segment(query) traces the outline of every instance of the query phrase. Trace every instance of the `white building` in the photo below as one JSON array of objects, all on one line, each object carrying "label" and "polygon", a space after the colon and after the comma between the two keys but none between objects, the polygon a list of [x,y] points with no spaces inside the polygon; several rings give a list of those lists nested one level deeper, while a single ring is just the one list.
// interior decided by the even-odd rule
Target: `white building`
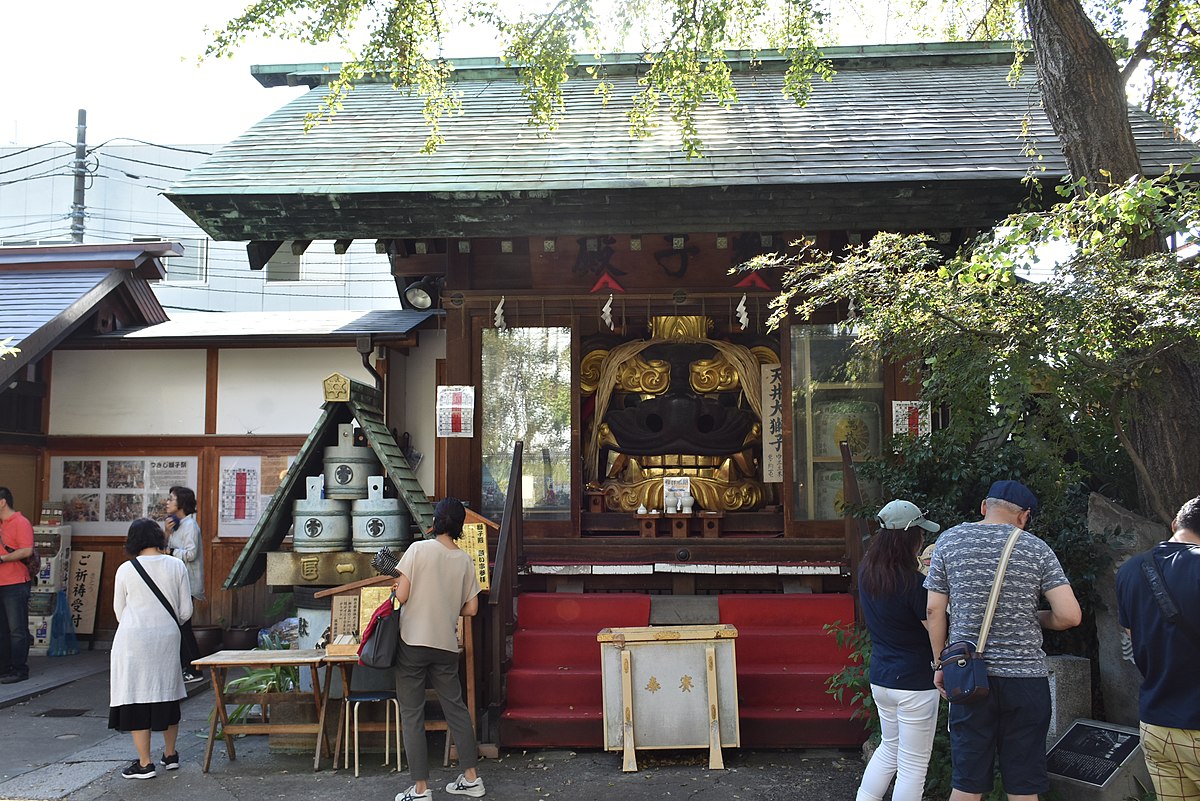
[{"label": "white building", "polygon": [[[84,243],[95,244],[168,240],[182,243],[185,255],[167,260],[167,277],[154,286],[158,299],[172,319],[190,311],[359,311],[400,308],[397,290],[386,254],[376,254],[373,242],[356,240],[342,254],[335,253],[333,241],[314,242],[297,255],[291,243],[284,243],[263,271],[250,270],[245,242],[214,242],[161,193],[220,147],[216,145],[161,145],[121,139],[90,146],[86,162]],[[0,246],[71,243],[74,146],[62,141],[31,147],[0,147]]]}]

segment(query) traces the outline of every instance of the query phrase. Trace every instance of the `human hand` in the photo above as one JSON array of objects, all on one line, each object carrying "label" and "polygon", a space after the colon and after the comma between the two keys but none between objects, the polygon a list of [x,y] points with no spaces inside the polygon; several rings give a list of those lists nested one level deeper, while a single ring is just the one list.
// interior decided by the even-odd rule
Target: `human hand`
[{"label": "human hand", "polygon": [[938,669],[934,671],[933,680],[936,688],[939,692],[942,698],[948,699],[948,696],[944,688],[944,673],[942,669]]}]

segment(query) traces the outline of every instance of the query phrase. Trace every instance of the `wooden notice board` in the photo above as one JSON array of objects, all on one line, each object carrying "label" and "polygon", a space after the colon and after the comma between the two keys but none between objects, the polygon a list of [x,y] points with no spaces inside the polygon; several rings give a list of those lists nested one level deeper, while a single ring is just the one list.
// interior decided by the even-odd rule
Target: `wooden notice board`
[{"label": "wooden notice board", "polygon": [[459,542],[459,546],[471,557],[475,567],[476,576],[482,591],[487,592],[490,587],[490,580],[487,541],[487,526],[480,522],[464,523],[462,537]]},{"label": "wooden notice board", "polygon": [[72,551],[68,582],[68,603],[76,634],[93,634],[99,597],[99,589],[104,553],[89,551]]}]

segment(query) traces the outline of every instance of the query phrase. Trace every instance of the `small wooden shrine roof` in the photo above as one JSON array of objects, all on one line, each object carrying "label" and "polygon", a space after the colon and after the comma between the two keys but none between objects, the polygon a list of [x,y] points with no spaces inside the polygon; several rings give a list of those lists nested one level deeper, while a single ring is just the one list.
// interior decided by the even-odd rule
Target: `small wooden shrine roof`
[{"label": "small wooden shrine roof", "polygon": [[26,366],[42,358],[90,319],[104,303],[114,312],[111,325],[138,326],[166,322],[167,316],[147,281],[165,276],[161,258],[183,254],[179,243],[158,242],[154,243],[0,247],[0,342],[12,336],[12,345],[21,351],[0,361],[0,386],[4,386]]},{"label": "small wooden shrine roof", "polygon": [[324,448],[338,444],[337,425],[356,421],[379,460],[387,477],[408,509],[414,523],[424,532],[433,525],[433,508],[386,423],[381,409],[383,397],[375,388],[334,373],[325,380],[327,398],[336,393],[345,400],[327,400],[317,421],[259,519],[224,583],[225,590],[254,584],[266,571],[266,554],[279,548],[292,525],[294,501],[306,498],[306,477],[323,474]]}]

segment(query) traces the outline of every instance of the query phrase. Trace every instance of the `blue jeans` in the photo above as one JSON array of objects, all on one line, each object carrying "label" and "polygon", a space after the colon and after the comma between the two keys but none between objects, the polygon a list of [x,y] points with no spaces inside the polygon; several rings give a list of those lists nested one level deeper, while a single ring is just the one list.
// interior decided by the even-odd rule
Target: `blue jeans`
[{"label": "blue jeans", "polygon": [[28,608],[31,586],[29,582],[0,586],[0,673],[12,672],[25,676],[29,675],[27,661],[30,643],[30,636],[28,622]]}]

